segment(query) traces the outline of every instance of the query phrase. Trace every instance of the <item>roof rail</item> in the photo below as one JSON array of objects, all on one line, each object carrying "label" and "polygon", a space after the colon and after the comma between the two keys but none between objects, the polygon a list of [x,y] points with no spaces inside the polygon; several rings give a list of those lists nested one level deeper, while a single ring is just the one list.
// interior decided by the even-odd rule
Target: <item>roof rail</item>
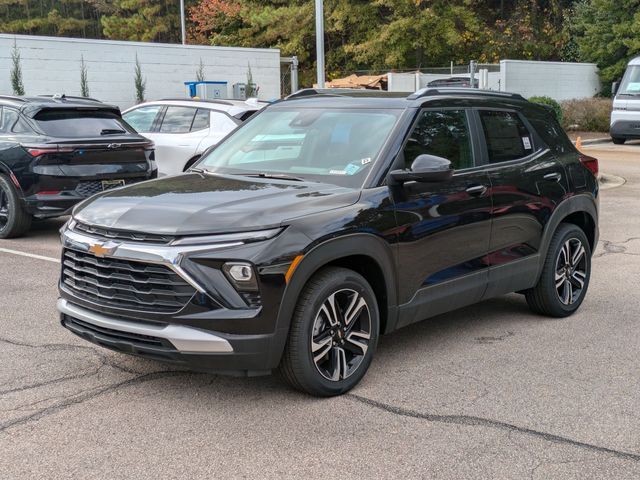
[{"label": "roof rail", "polygon": [[190,101],[217,104],[233,106],[234,104],[227,100],[199,99],[201,98],[164,98],[156,101]]},{"label": "roof rail", "polygon": [[25,102],[28,101],[23,98],[18,96],[6,95],[0,95],[0,99],[5,100],[9,100],[21,102]]},{"label": "roof rail", "polygon": [[50,98],[56,100],[82,100],[103,103],[102,101],[91,97],[73,96],[68,95],[64,94],[46,94],[42,95],[37,95],[37,97]]},{"label": "roof rail", "polygon": [[514,93],[493,91],[491,90],[482,90],[474,88],[469,88],[461,87],[463,88],[449,87],[428,87],[419,90],[407,97],[408,100],[413,100],[426,97],[451,94],[470,95],[492,96],[525,100],[520,94]]},{"label": "roof rail", "polygon": [[293,93],[286,97],[285,100],[309,97],[322,95],[324,96],[343,97],[405,97],[408,92],[392,92],[374,89],[362,89],[340,88],[306,88]]}]

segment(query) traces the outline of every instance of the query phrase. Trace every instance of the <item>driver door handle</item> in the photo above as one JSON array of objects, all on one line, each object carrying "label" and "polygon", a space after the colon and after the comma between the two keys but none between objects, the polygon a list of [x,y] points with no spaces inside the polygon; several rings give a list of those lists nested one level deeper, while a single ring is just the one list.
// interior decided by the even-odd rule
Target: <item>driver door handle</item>
[{"label": "driver door handle", "polygon": [[481,185],[473,185],[467,188],[466,191],[468,194],[476,196],[481,196],[485,194],[487,190],[487,186],[479,184]]}]

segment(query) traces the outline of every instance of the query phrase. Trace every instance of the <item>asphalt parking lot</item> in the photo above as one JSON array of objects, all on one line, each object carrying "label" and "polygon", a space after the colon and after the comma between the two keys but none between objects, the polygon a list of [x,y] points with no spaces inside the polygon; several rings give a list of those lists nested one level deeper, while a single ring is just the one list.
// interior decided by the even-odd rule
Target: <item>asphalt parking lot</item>
[{"label": "asphalt parking lot", "polygon": [[580,311],[569,319],[546,319],[530,313],[523,298],[516,294],[495,299],[411,326],[382,339],[373,365],[360,385],[343,397],[320,400],[291,391],[277,377],[233,378],[177,371],[165,365],[118,354],[84,342],[60,327],[56,310],[60,220],[38,223],[29,237],[0,243],[0,478],[305,478],[309,477],[478,479],[529,478],[623,479],[640,477],[640,335],[637,330],[640,316],[640,201],[640,141],[621,146],[602,144],[583,148],[600,159],[601,171],[625,178],[626,184],[602,190],[600,235],[589,293]]}]

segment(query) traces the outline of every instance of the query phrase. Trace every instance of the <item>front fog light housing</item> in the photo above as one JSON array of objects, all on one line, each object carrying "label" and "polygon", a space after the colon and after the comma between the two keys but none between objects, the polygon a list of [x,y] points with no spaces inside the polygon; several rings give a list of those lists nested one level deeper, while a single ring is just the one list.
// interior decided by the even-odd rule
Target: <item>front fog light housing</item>
[{"label": "front fog light housing", "polygon": [[223,265],[223,271],[235,286],[238,291],[256,291],[258,290],[256,277],[252,265],[248,263],[236,262],[228,262]]}]

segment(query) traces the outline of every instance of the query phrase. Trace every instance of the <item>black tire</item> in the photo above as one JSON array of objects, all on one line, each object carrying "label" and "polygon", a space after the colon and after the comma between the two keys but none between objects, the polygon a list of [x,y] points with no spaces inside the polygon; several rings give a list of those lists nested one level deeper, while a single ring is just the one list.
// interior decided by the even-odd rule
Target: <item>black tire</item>
[{"label": "black tire", "polygon": [[4,239],[13,238],[21,236],[29,230],[32,220],[32,216],[25,211],[15,187],[11,181],[7,176],[0,174],[0,239]]},{"label": "black tire", "polygon": [[[349,269],[328,266],[315,274],[307,283],[301,293],[294,313],[287,342],[279,370],[284,379],[295,389],[317,396],[325,397],[343,394],[355,386],[364,376],[373,358],[379,337],[379,314],[375,295],[369,283],[359,274]],[[339,321],[332,328],[327,308],[332,304],[337,307]],[[369,338],[365,339],[367,327]],[[337,379],[329,379],[329,374]],[[317,349],[313,355],[314,344]],[[361,300],[366,303],[362,307]]]},{"label": "black tire", "polygon": [[[525,293],[526,300],[530,308],[535,312],[546,316],[562,318],[571,315],[580,307],[588,289],[591,271],[591,250],[589,242],[583,230],[573,224],[562,223],[555,232],[550,243],[541,275],[537,285]],[[579,257],[580,247],[585,250]]]},{"label": "black tire", "polygon": [[625,138],[617,137],[612,137],[612,142],[617,145],[621,145],[625,143],[626,141],[626,139]]}]

